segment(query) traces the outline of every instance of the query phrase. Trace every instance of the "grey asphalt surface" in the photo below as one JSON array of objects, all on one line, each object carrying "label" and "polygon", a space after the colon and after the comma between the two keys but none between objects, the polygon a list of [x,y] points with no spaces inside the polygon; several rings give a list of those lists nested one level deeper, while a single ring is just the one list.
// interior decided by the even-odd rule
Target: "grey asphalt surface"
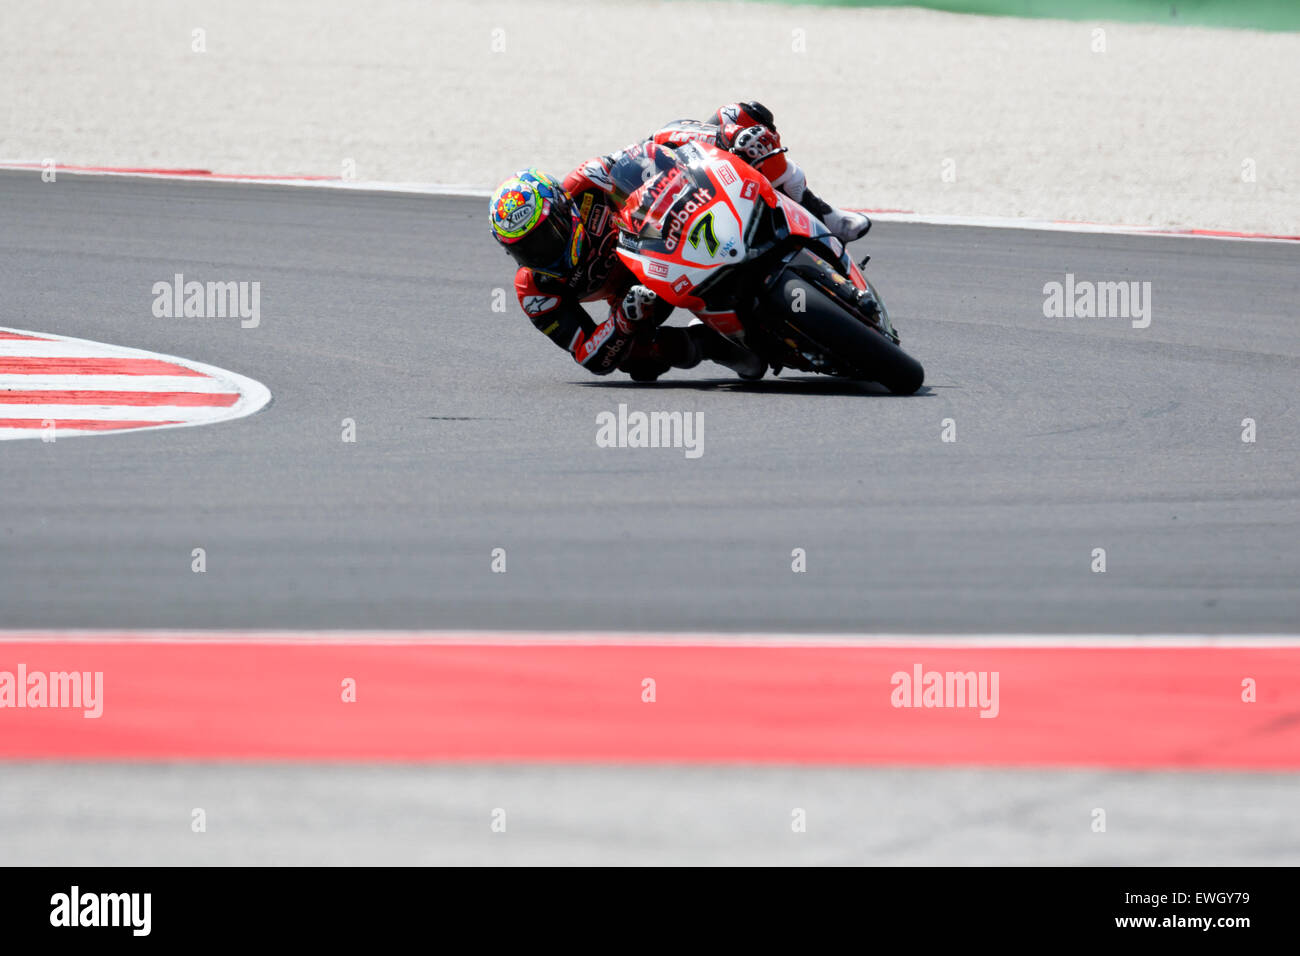
[{"label": "grey asphalt surface", "polygon": [[[885,224],[858,244],[909,348],[928,368],[928,389],[907,399],[812,375],[741,384],[713,366],[675,374],[652,387],[590,376],[535,331],[514,304],[509,263],[486,236],[484,200],[68,176],[48,185],[34,172],[0,172],[0,295],[5,323],[181,355],[251,376],[271,388],[273,403],[255,416],[219,426],[79,439],[9,442],[0,449],[0,598],[4,627],[583,628],[829,632],[1294,632],[1300,550],[1295,398],[1300,347],[1300,246]],[[180,271],[188,278],[262,282],[262,325],[243,330],[236,319],[155,319],[151,285]],[[1152,326],[1135,330],[1126,319],[1044,319],[1042,286],[1071,272],[1079,279],[1151,281]],[[704,412],[704,455],[692,461],[679,449],[599,449],[595,416],[623,403],[633,410]],[[806,549],[808,573],[791,573],[791,549]],[[507,573],[490,572],[491,550],[506,549]],[[1244,417],[1259,423],[1256,444],[1240,441]],[[190,571],[194,547],[207,549],[207,573]],[[1095,547],[1107,549],[1107,573],[1089,570]],[[955,421],[957,442],[939,440],[945,418]],[[356,443],[340,441],[346,418],[356,421]]]},{"label": "grey asphalt surface", "polygon": [[[589,376],[534,331],[512,301],[510,264],[485,235],[483,200],[68,176],[43,185],[37,173],[0,173],[0,323],[186,356],[258,379],[272,390],[271,406],[235,423],[136,435],[0,443],[0,628],[480,628],[834,632],[1294,633],[1300,560],[1295,395],[1300,348],[1300,248],[1292,245],[881,224],[859,246],[909,348],[928,368],[928,389],[909,399],[810,375],[746,385],[703,367],[648,386]],[[0,861],[15,863],[1297,863],[1300,777],[1283,775],[780,768],[272,767],[23,763],[0,771]],[[179,271],[188,278],[262,282],[262,326],[243,330],[236,319],[154,319],[151,286]],[[1152,326],[1134,330],[1126,319],[1044,319],[1042,286],[1071,272],[1079,279],[1151,281]],[[598,449],[595,417],[623,403],[635,410],[704,412],[704,456],[689,461],[679,449]],[[508,809],[508,833],[490,833],[491,808]],[[791,808],[809,810],[808,833],[790,832]],[[208,810],[208,833],[190,833],[191,808]],[[506,548],[508,573],[490,573],[491,550]],[[808,573],[790,572],[794,547],[808,551]],[[207,573],[190,571],[192,548],[207,549]],[[1094,547],[1107,549],[1107,573],[1089,571]],[[1239,440],[1244,417],[1259,423],[1255,445]],[[1108,810],[1108,832],[1091,832],[1094,807]],[[341,442],[343,418],[356,421],[356,444]],[[959,440],[939,440],[949,417]]]}]

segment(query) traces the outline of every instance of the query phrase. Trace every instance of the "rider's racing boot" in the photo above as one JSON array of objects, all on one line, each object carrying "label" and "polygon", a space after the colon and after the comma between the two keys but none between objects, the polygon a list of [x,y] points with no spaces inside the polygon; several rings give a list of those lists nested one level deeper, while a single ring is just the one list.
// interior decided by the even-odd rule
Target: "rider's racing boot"
[{"label": "rider's racing boot", "polygon": [[688,326],[685,331],[690,335],[702,357],[732,370],[741,378],[748,381],[760,380],[767,371],[767,363],[754,353],[734,343],[729,339],[704,324]]},{"label": "rider's racing boot", "polygon": [[785,173],[772,181],[772,185],[802,205],[825,224],[832,234],[845,244],[865,236],[871,227],[871,221],[866,215],[833,207],[807,188],[805,175],[801,168],[787,159]]},{"label": "rider's racing boot", "polygon": [[866,215],[833,207],[818,197],[809,189],[805,189],[801,204],[820,219],[826,226],[842,243],[847,244],[866,235],[872,224],[870,219]]}]

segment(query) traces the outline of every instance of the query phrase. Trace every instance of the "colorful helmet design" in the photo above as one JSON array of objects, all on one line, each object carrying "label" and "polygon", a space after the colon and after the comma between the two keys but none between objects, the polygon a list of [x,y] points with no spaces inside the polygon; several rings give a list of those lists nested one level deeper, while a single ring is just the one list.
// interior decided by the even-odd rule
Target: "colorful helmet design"
[{"label": "colorful helmet design", "polygon": [[552,276],[564,277],[571,273],[581,259],[585,237],[580,217],[572,201],[559,182],[545,173],[530,167],[505,180],[496,190],[490,202],[490,220],[494,237],[521,266]]}]

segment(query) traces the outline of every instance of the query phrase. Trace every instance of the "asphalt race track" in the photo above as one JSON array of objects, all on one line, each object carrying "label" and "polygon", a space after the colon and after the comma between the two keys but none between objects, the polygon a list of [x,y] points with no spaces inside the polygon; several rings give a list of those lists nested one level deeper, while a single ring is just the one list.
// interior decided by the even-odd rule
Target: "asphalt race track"
[{"label": "asphalt race track", "polygon": [[[481,628],[832,632],[1290,633],[1296,629],[1300,541],[1295,400],[1300,342],[1300,248],[1293,244],[881,224],[860,244],[909,350],[926,365],[928,387],[912,398],[887,397],[871,387],[800,374],[746,385],[710,365],[650,385],[588,375],[535,331],[514,304],[509,261],[489,240],[482,199],[66,176],[49,185],[30,172],[0,174],[2,324],[180,355],[247,375],[269,386],[273,402],[256,416],[212,427],[0,445],[0,592],[4,627],[363,628]],[[178,273],[196,279],[261,281],[261,325],[244,330],[238,319],[154,318],[151,286]],[[1043,285],[1066,277],[1151,282],[1151,327],[1116,318],[1044,318]],[[597,448],[597,414],[629,410],[703,412],[703,451]],[[506,549],[507,573],[490,572],[492,549]],[[792,549],[806,549],[807,573],[791,573]],[[206,549],[207,573],[191,573],[193,548]],[[1093,548],[1106,549],[1107,573],[1092,573]],[[1242,443],[1243,418],[1256,420],[1258,441]],[[356,443],[342,442],[343,419],[355,420]],[[951,418],[957,441],[941,442],[942,420]],[[505,313],[493,312],[494,289],[505,289]]]},{"label": "asphalt race track", "polygon": [[[0,324],[188,357],[256,379],[273,393],[267,408],[239,421],[168,431],[0,444],[0,628],[486,629],[845,633],[1293,634],[1300,555],[1295,399],[1300,345],[1300,246],[1287,244],[881,223],[858,245],[909,349],[927,368],[927,387],[915,397],[893,398],[873,387],[796,374],[745,385],[705,366],[649,386],[589,376],[532,329],[513,301],[509,263],[487,236],[483,199],[61,175],[54,185],[29,172],[0,174]],[[855,862],[860,863],[1296,863],[1296,775],[912,769],[237,766],[16,763],[0,772],[0,858],[19,863]],[[261,325],[244,330],[237,319],[155,319],[151,287],[173,277],[262,282]],[[1070,273],[1079,280],[1151,282],[1151,326],[1139,330],[1125,318],[1044,318],[1043,286]],[[704,412],[703,451],[597,448],[596,416],[629,410]],[[509,841],[493,843],[484,822],[491,806],[518,806]],[[188,840],[190,807],[220,807],[205,841]],[[1103,805],[1112,816],[1108,835],[1087,832],[1088,812]],[[809,808],[809,833],[792,839],[789,806]],[[806,549],[807,573],[791,573],[792,549]],[[491,572],[492,549],[506,549],[507,573]],[[1093,548],[1106,549],[1107,572],[1092,573]],[[207,573],[191,572],[196,547],[206,549]],[[1242,442],[1243,418],[1256,421],[1257,442]],[[344,418],[355,421],[356,443],[341,441]],[[958,440],[940,441],[946,418]]]}]

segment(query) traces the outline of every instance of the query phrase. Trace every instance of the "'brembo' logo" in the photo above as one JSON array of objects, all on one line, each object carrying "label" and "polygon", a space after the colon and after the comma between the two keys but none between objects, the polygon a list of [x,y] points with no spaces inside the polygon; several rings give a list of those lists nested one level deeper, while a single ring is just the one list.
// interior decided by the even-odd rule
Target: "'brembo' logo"
[{"label": "'brembo' logo", "polygon": [[696,211],[704,207],[713,198],[711,191],[701,187],[696,189],[689,199],[671,215],[669,228],[665,243],[665,249],[670,252],[674,250],[680,239],[681,229]]}]

